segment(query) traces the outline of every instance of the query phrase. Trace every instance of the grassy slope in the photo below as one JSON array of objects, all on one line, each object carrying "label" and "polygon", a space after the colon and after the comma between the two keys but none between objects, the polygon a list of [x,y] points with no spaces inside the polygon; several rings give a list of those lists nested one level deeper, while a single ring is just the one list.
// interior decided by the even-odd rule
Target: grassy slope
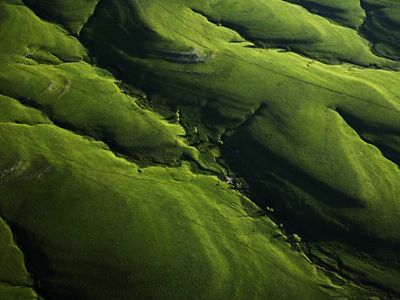
[{"label": "grassy slope", "polygon": [[[38,299],[38,297],[32,288],[32,281],[24,264],[24,259],[22,254],[15,244],[11,231],[5,222],[0,218],[0,295],[3,300],[12,300],[16,299],[21,300],[30,300]],[[0,181],[2,181],[4,177],[2,175]]]},{"label": "grassy slope", "polygon": [[[39,299],[33,288],[33,281],[25,265],[24,256],[16,244],[14,237],[7,223],[0,217],[0,298],[6,300],[30,300]],[[0,119],[0,124],[11,123],[23,123],[31,125],[38,124],[51,124],[47,117],[32,108],[28,108],[22,105],[16,100],[0,95],[0,108],[1,112]],[[18,164],[11,168],[2,168],[0,172],[0,185],[2,186],[8,179],[11,174],[19,169],[22,165]],[[8,195],[2,194],[4,198]],[[1,217],[5,216],[1,212]]]},{"label": "grassy slope", "polygon": [[[21,42],[14,45],[12,55],[6,55],[9,48],[3,47],[1,91],[20,100],[1,95],[1,144],[8,146],[1,149],[2,193],[5,197],[0,204],[2,213],[9,220],[20,239],[20,245],[25,251],[36,280],[40,281],[41,291],[51,299],[109,299],[114,296],[120,299],[144,298],[149,299],[164,299],[172,296],[176,299],[185,299],[190,295],[206,299],[234,298],[243,299],[252,294],[255,298],[277,294],[291,299],[301,287],[303,298],[317,298],[357,292],[338,289],[327,276],[317,269],[285,242],[279,229],[267,218],[258,216],[260,211],[245,198],[214,177],[194,174],[185,166],[178,168],[151,167],[140,171],[136,165],[115,157],[104,144],[81,137],[59,128],[40,111],[22,104],[33,105],[50,115],[52,120],[63,125],[70,124],[84,132],[89,132],[90,119],[82,125],[74,119],[83,120],[104,112],[101,93],[115,97],[116,108],[127,101],[113,83],[111,76],[82,62],[48,64],[27,62],[22,51],[29,50],[20,43],[37,44],[39,49],[47,49],[43,56],[60,51],[56,47],[65,35],[55,27],[42,22],[22,6],[2,5],[7,18],[2,18],[3,34],[11,35],[11,24],[18,24],[19,16],[31,23],[30,34],[21,32]],[[74,92],[93,86],[90,90],[96,104],[82,111],[85,97],[80,97],[79,116],[74,99]],[[120,114],[113,115],[114,111],[125,113],[116,109],[107,111],[109,130],[114,121],[124,121]],[[159,119],[154,113],[146,112],[139,115],[138,120],[148,125],[148,116]],[[67,43],[71,52],[81,47],[71,38]],[[2,298],[19,299],[17,295],[9,295],[7,290],[0,290]],[[48,31],[46,38],[39,38],[32,32]],[[289,285],[283,293],[278,287],[284,282]],[[349,284],[342,279],[336,278],[338,286]],[[160,136],[168,141],[176,138],[164,134]],[[153,137],[151,127],[142,130]],[[36,37],[35,42],[30,42],[29,37]],[[56,87],[47,90],[50,83]],[[160,145],[153,145],[151,149],[157,149]],[[51,37],[56,43],[47,42]]]},{"label": "grassy slope", "polygon": [[289,4],[280,0],[266,1],[253,0],[245,2],[238,2],[232,6],[228,1],[221,1],[214,4],[204,5],[205,1],[185,1],[191,6],[227,26],[236,29],[244,35],[249,40],[254,41],[262,47],[273,47],[288,48],[314,58],[330,62],[348,62],[365,66],[372,64],[387,66],[398,68],[395,64],[373,55],[370,51],[368,42],[359,37],[356,31],[333,23],[315,14],[311,14],[300,6]]},{"label": "grassy slope", "polygon": [[[30,125],[3,123],[1,127],[1,143],[9,146],[1,151],[1,169],[14,169],[4,179],[0,192],[8,197],[0,205],[1,211],[16,227],[32,269],[42,285],[44,295],[52,299],[135,299],[185,299],[193,294],[198,299],[244,299],[248,297],[261,300],[265,295],[293,298],[301,290],[301,298],[316,299],[347,292],[333,286],[332,282],[281,239],[272,237],[280,233],[278,228],[266,218],[258,216],[259,210],[245,198],[214,177],[194,174],[185,165],[179,168],[150,167],[139,172],[136,165],[115,157],[103,144],[91,141],[51,125]],[[348,285],[343,279],[338,285]],[[285,290],[279,289],[285,282]]]},{"label": "grassy slope", "polygon": [[72,33],[76,35],[78,34],[86,22],[92,14],[99,0],[87,0],[83,1],[67,0],[62,1],[40,0],[25,0],[24,4],[25,3],[36,10],[44,13],[39,17],[41,17],[61,23],[65,27]]},{"label": "grassy slope", "polygon": [[381,55],[394,59],[400,60],[399,53],[400,49],[398,41],[400,37],[400,34],[398,29],[400,25],[400,15],[399,17],[400,4],[398,1],[388,0],[363,0],[361,2],[367,13],[367,17],[363,29],[363,33],[373,41],[374,45],[374,50]]},{"label": "grassy slope", "polygon": [[[267,218],[260,215],[260,210],[247,199],[213,176],[197,175],[191,172],[187,165],[177,168],[152,167],[139,170],[138,166],[114,156],[103,143],[93,141],[54,126],[38,111],[21,106],[16,100],[1,97],[3,112],[0,129],[1,149],[1,194],[5,195],[0,205],[1,212],[13,226],[36,278],[40,280],[43,292],[50,299],[109,299],[114,296],[120,299],[186,299],[193,294],[199,299],[251,298],[260,299],[267,295],[291,298],[301,289],[301,297],[318,299],[340,294],[351,296],[355,291],[341,290],[349,284],[336,276],[333,282],[287,244],[277,226]],[[0,223],[6,234],[2,234],[2,276],[8,276],[4,281],[28,285],[30,280],[23,264],[20,251],[11,243],[10,234],[4,223]],[[10,294],[0,289],[2,299],[31,299],[27,290],[19,289],[20,296]],[[284,291],[279,288],[284,281],[287,286]]]},{"label": "grassy slope", "polygon": [[[128,70],[121,75],[123,79],[138,85],[154,97],[188,113],[193,124],[211,132],[202,141],[214,143],[221,134],[225,138],[224,155],[246,178],[263,205],[272,204],[280,215],[318,245],[329,249],[338,241],[348,247],[354,247],[360,251],[338,248],[333,257],[343,256],[346,263],[343,272],[354,267],[358,271],[354,277],[398,292],[396,283],[399,279],[398,268],[390,262],[398,259],[399,236],[397,230],[399,217],[399,168],[394,162],[398,161],[399,153],[394,144],[399,134],[399,73],[381,70],[364,69],[349,65],[330,66],[290,53],[250,48],[236,32],[226,28],[248,28],[247,36],[252,32],[269,37],[269,32],[262,33],[259,28],[271,28],[270,23],[262,27],[254,25],[256,18],[249,19],[232,9],[225,9],[223,0],[214,6],[204,1],[195,3],[182,1],[166,6],[160,1],[144,2],[138,0],[132,10],[139,11],[144,28],[151,28],[154,37],[145,43],[137,38],[137,47],[149,49],[148,58],[131,51],[124,40],[134,40],[124,28],[124,24],[130,28],[117,2],[101,5],[83,34],[86,44],[99,55],[101,63],[110,66],[117,61],[124,61]],[[340,38],[345,38],[350,51],[338,53],[329,52],[327,57],[344,55],[340,60],[351,61],[355,57],[365,65],[383,61],[368,50],[368,42],[364,40],[366,56],[354,51],[362,40],[355,31],[338,26],[304,11],[303,19],[317,22],[320,28],[326,27],[330,42],[321,41],[321,47],[309,42],[303,49],[322,49],[328,47],[334,51],[342,51],[347,47],[332,47],[332,41],[344,44],[334,36],[336,29]],[[194,48],[208,57],[206,64],[179,64],[167,61],[160,52],[182,51]],[[119,32],[115,43],[122,51],[116,52],[105,44],[107,36],[102,25],[109,15],[108,25],[114,18],[116,27],[108,26],[111,32]],[[365,257],[385,275],[379,278],[370,274],[371,269],[359,261],[365,261]],[[272,22],[283,15],[277,13],[275,17],[265,18],[263,22]],[[277,8],[279,13],[281,5],[286,5],[286,10],[294,9],[294,5],[281,3]],[[285,31],[271,31],[278,35],[290,34],[285,26]],[[209,20],[187,7],[192,7],[208,16]],[[218,16],[222,12],[233,16]],[[303,218],[310,213],[314,218]],[[266,11],[259,9],[259,15]],[[143,81],[141,70],[146,77]]]},{"label": "grassy slope", "polygon": [[[202,299],[261,299],[268,297],[319,299],[339,295],[357,298],[364,296],[361,289],[334,275],[334,282],[289,246],[271,221],[258,215],[258,209],[245,198],[214,177],[194,174],[186,164],[178,168],[152,167],[139,170],[137,165],[115,157],[104,144],[78,136],[57,126],[61,126],[106,142],[114,149],[136,159],[168,163],[179,160],[184,152],[196,160],[198,153],[180,137],[184,132],[180,126],[169,124],[156,114],[140,108],[136,99],[122,93],[111,74],[88,64],[87,53],[77,38],[70,37],[56,26],[42,21],[18,1],[2,1],[0,38],[13,44],[0,43],[0,92],[10,97],[1,97],[0,136],[5,147],[1,149],[1,170],[13,170],[0,186],[5,197],[0,204],[0,212],[18,228],[22,246],[45,295],[58,299],[77,297],[84,299],[137,298],[155,299],[196,297]],[[397,63],[374,55],[367,44],[355,31],[334,24],[292,4],[280,2],[237,1],[233,7],[225,1],[176,1],[167,5],[162,1],[125,1],[101,2],[79,37],[102,64],[129,83],[146,90],[155,104],[166,103],[174,110],[179,108],[188,131],[199,127],[199,133],[189,133],[188,139],[215,149],[218,140],[224,140],[221,153],[231,167],[245,176],[261,206],[274,205],[278,216],[306,235],[316,259],[359,282],[366,282],[397,293],[398,269],[384,260],[397,261],[399,209],[399,169],[394,163],[398,157],[399,107],[398,73],[344,65],[330,66],[298,55],[277,50],[256,49],[232,28],[260,46],[286,47],[323,61],[397,67]],[[76,34],[92,11],[94,3],[88,2],[79,18],[69,18],[74,1],[58,2],[53,6],[26,1],[40,15],[61,23]],[[207,61],[203,64],[177,64],[183,55],[175,52],[194,49]],[[21,30],[17,25],[23,21],[31,25]],[[298,22],[306,22],[300,34],[297,30]]]},{"label": "grassy slope", "polygon": [[[110,74],[83,61],[86,56],[86,51],[76,39],[69,36],[57,26],[46,23],[37,18],[30,10],[22,6],[2,4],[3,17],[2,21],[1,39],[11,41],[1,45],[0,93],[16,98],[31,106],[36,107],[46,112],[54,122],[96,138],[107,141],[116,151],[139,158],[163,162],[176,162],[184,152],[189,156],[195,157],[195,150],[188,147],[180,136],[184,134],[184,130],[176,124],[169,124],[153,113],[139,107],[138,100],[122,93],[115,80]],[[24,23],[30,24],[22,28],[14,25]],[[163,153],[158,152],[158,148],[164,148]],[[18,39],[12,38],[18,35]]]},{"label": "grassy slope", "polygon": [[340,1],[342,0],[286,0],[289,2],[300,5],[312,12],[325,17],[333,21],[343,25],[349,27],[356,29],[360,27],[364,22],[365,16],[365,12],[360,5],[360,1],[358,0]]},{"label": "grassy slope", "polygon": [[334,22],[359,30],[362,35],[366,36],[373,46],[374,52],[381,56],[397,60],[400,58],[398,53],[400,49],[398,45],[399,35],[399,29],[400,24],[399,13],[400,5],[398,1],[386,0],[358,0],[346,1],[324,0],[287,0],[290,2],[301,5],[310,11],[326,17]]}]

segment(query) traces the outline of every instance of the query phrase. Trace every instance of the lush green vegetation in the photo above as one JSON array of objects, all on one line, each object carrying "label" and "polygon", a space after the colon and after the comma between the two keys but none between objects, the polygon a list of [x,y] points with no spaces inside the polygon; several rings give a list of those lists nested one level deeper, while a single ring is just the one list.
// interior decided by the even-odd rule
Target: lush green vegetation
[{"label": "lush green vegetation", "polygon": [[301,5],[302,6],[311,12],[324,17],[332,21],[343,25],[349,27],[356,29],[360,28],[364,21],[366,14],[362,6],[362,1],[358,0],[341,1],[339,0],[288,0],[288,2]]},{"label": "lush green vegetation", "polygon": [[36,293],[47,299],[264,299],[395,298],[400,296],[400,169],[400,51],[398,47],[400,7],[396,0],[289,0],[214,1],[208,0],[134,0],[92,1],[0,0],[0,192],[0,299],[38,299]]}]

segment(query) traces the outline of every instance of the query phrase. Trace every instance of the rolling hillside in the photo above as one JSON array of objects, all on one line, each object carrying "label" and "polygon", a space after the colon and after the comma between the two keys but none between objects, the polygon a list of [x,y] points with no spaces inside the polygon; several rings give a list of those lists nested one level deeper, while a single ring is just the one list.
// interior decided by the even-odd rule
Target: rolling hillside
[{"label": "rolling hillside", "polygon": [[191,299],[400,299],[400,12],[400,2],[396,0],[103,0],[0,0],[0,299],[80,300]]}]

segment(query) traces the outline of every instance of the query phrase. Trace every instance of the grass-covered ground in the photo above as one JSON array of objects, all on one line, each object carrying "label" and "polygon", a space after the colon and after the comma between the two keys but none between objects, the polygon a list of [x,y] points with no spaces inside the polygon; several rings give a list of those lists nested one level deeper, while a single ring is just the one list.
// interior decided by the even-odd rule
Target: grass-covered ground
[{"label": "grass-covered ground", "polygon": [[395,298],[400,296],[400,169],[400,54],[397,43],[400,7],[395,0],[300,0],[194,1],[130,0],[90,1],[0,0],[0,231],[0,299],[46,299],[343,299]]}]

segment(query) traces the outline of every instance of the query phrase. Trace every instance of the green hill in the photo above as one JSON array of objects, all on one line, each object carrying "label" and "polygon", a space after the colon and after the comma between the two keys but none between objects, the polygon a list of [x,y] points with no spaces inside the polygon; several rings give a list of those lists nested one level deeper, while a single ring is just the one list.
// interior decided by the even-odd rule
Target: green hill
[{"label": "green hill", "polygon": [[234,0],[174,0],[86,0],[0,0],[0,299],[123,299],[399,299],[400,293],[400,49],[400,2],[393,0]]}]

